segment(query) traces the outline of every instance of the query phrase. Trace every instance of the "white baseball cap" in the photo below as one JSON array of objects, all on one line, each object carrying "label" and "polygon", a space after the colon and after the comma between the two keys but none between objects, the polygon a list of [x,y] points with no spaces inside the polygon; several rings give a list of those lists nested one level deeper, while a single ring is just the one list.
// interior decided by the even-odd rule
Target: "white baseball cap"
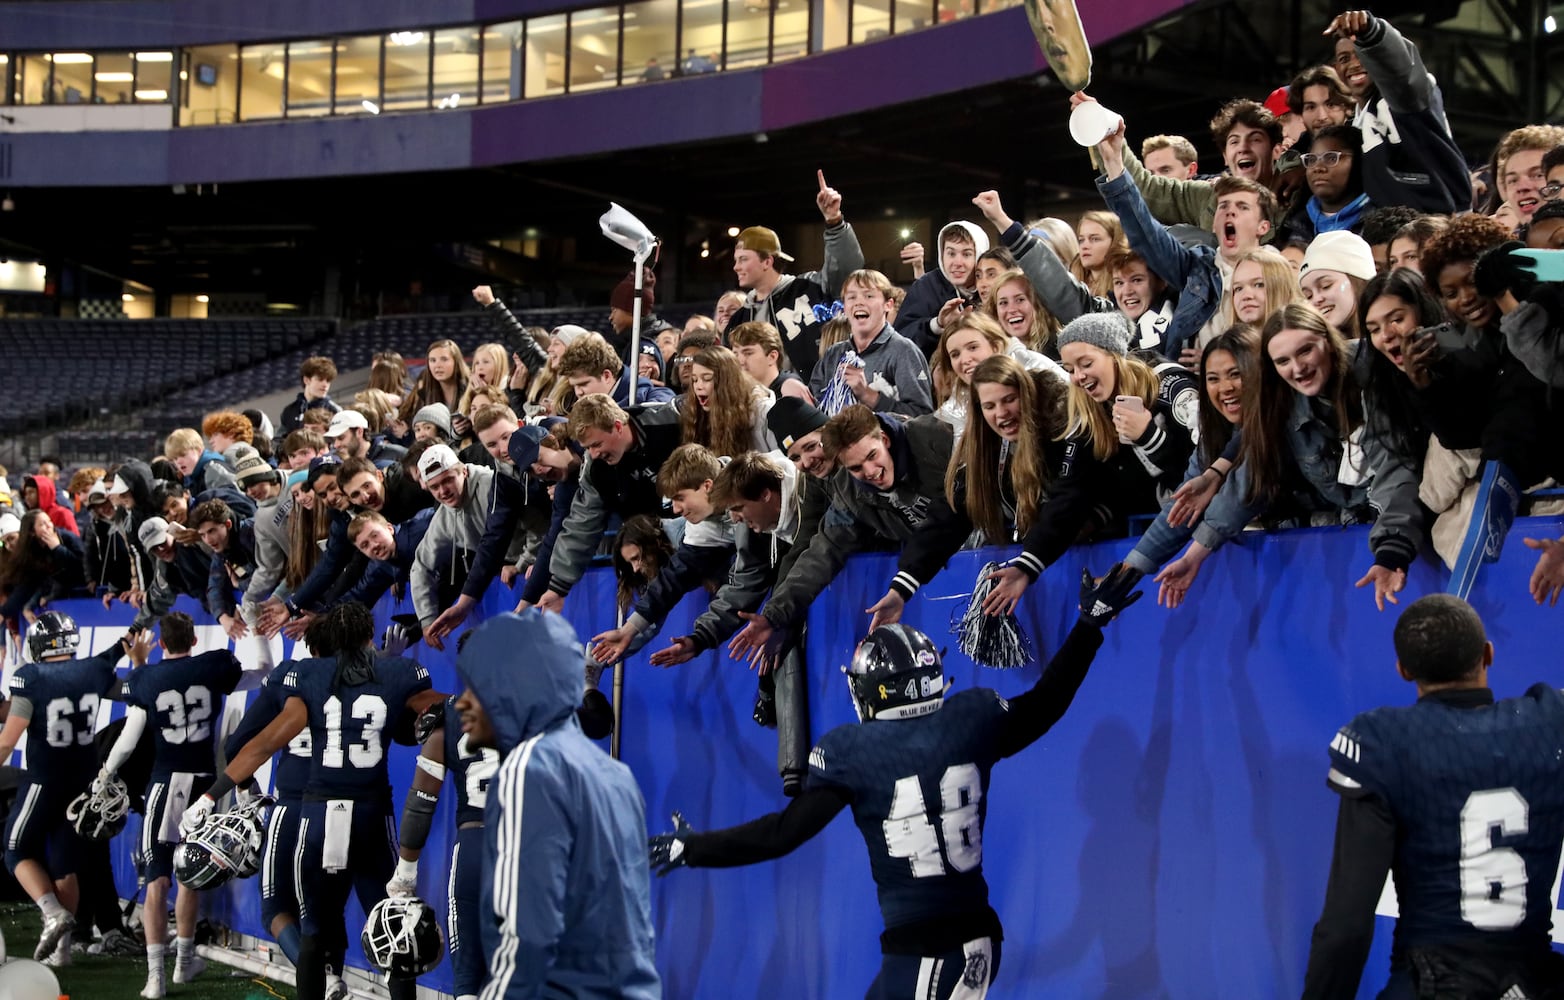
[{"label": "white baseball cap", "polygon": [[447,445],[437,444],[427,449],[418,460],[419,473],[425,486],[434,480],[462,465],[456,454]]},{"label": "white baseball cap", "polygon": [[163,518],[154,516],[146,519],[138,529],[138,539],[143,549],[148,552],[172,540],[172,534],[167,521]]},{"label": "white baseball cap", "polygon": [[130,488],[120,475],[116,474],[106,493],[110,497],[124,494],[130,492]]},{"label": "white baseball cap", "polygon": [[345,409],[336,413],[323,436],[328,439],[339,437],[351,428],[358,428],[367,430],[369,426],[366,417],[355,409]]}]

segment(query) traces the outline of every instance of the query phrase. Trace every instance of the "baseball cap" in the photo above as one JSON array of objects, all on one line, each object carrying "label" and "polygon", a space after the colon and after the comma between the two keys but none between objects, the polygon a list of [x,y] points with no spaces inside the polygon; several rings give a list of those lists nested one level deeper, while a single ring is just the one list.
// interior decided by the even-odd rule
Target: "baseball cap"
[{"label": "baseball cap", "polygon": [[328,439],[339,437],[351,428],[368,429],[368,422],[365,416],[356,410],[350,409],[345,409],[336,413],[323,436]]},{"label": "baseball cap", "polygon": [[19,532],[21,525],[20,518],[14,514],[7,512],[0,515],[0,536],[6,535]]},{"label": "baseball cap", "polygon": [[418,465],[420,476],[425,486],[434,480],[458,467],[462,464],[454,452],[447,445],[437,444],[427,449],[418,460]]},{"label": "baseball cap", "polygon": [[549,434],[546,428],[535,425],[520,426],[511,435],[508,446],[510,460],[516,467],[519,472],[524,472],[537,461],[541,442]]},{"label": "baseball cap", "polygon": [[104,478],[100,477],[87,489],[87,499],[89,503],[96,502],[94,498],[105,498],[107,495],[107,488]]},{"label": "baseball cap", "polygon": [[120,475],[116,474],[113,479],[106,492],[106,496],[110,497],[124,494],[130,492],[130,488]]},{"label": "baseball cap", "polygon": [[154,516],[146,519],[138,529],[138,539],[144,551],[149,551],[173,540],[168,522],[163,518]]},{"label": "baseball cap", "polygon": [[313,489],[318,479],[325,475],[335,475],[337,468],[342,464],[336,455],[322,455],[311,460],[304,481],[306,488]]},{"label": "baseball cap", "polygon": [[765,227],[755,226],[744,229],[739,235],[736,242],[736,247],[764,254],[769,254],[791,263],[795,259],[781,250],[779,238],[775,231]]},{"label": "baseball cap", "polygon": [[1284,85],[1273,90],[1263,103],[1266,109],[1279,119],[1286,115],[1291,113],[1289,87]]}]

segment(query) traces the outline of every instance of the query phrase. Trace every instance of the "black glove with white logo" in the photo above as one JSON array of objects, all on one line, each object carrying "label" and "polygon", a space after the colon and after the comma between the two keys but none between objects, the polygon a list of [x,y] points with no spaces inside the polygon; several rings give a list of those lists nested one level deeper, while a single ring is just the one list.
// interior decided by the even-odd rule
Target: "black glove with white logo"
[{"label": "black glove with white logo", "polygon": [[1143,592],[1134,589],[1142,577],[1141,572],[1117,562],[1100,581],[1094,578],[1089,569],[1084,569],[1080,594],[1080,620],[1099,628],[1103,627],[1143,596]]}]

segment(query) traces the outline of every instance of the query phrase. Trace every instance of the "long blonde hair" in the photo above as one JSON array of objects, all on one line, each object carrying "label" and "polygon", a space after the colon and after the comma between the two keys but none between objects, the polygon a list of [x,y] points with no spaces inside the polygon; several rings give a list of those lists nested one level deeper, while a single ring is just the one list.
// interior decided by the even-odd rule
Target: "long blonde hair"
[{"label": "long blonde hair", "polygon": [[959,319],[943,330],[932,363],[936,393],[936,406],[943,405],[950,397],[964,391],[951,363],[947,348],[948,340],[958,333],[970,330],[978,333],[988,341],[997,356],[1008,353],[1011,338],[997,319],[985,311],[968,311],[962,313]]},{"label": "long blonde hair", "polygon": [[[1018,268],[1013,268],[1002,273],[995,279],[989,294],[980,307],[981,312],[992,318],[1004,329],[1004,323],[999,319],[997,301],[1001,289],[1013,282],[1019,282],[1032,307],[1034,314],[1032,326],[1027,335],[1019,338],[1024,346],[1039,353],[1046,353],[1061,327],[1057,319],[1041,300],[1029,278]],[[1111,287],[1111,273],[1109,281]]]},{"label": "long blonde hair", "polygon": [[1078,254],[1070,264],[1070,272],[1089,287],[1094,296],[1112,299],[1113,281],[1112,270],[1108,263],[1116,253],[1130,250],[1119,216],[1112,212],[1104,210],[1092,210],[1083,213],[1076,229],[1078,235],[1081,223],[1093,222],[1105,231],[1109,240],[1109,245],[1103,259],[1103,264],[1094,272],[1088,272]]},{"label": "long blonde hair", "polygon": [[477,346],[473,353],[474,367],[479,355],[487,355],[494,361],[496,372],[496,377],[493,384],[503,390],[507,387],[510,377],[510,358],[509,353],[503,345],[491,342]]},{"label": "long blonde hair", "polygon": [[[1265,314],[1255,326],[1263,325],[1268,318],[1286,305],[1305,301],[1297,276],[1292,267],[1277,249],[1268,245],[1242,252],[1234,261],[1234,274],[1238,266],[1251,261],[1260,265],[1265,285],[1266,299]],[[1236,317],[1231,286],[1223,294],[1220,309],[1222,329],[1228,329],[1243,322]]]},{"label": "long blonde hair", "polygon": [[[1072,381],[1069,389],[1066,426],[1060,439],[1086,434],[1091,438],[1094,457],[1099,461],[1106,461],[1116,455],[1120,446],[1119,436],[1111,416],[1112,402],[1100,403],[1092,399],[1085,390]],[[1156,373],[1147,363],[1131,355],[1116,355],[1093,347],[1113,362],[1116,375],[1115,396],[1137,396],[1144,402],[1148,411],[1152,410],[1159,396],[1160,380]]]},{"label": "long blonde hair", "polygon": [[1049,439],[1059,436],[1064,420],[1064,386],[1053,374],[1028,371],[1014,359],[1000,353],[981,362],[973,372],[971,386],[958,390],[966,394],[970,418],[946,472],[945,491],[947,501],[955,508],[958,478],[965,475],[965,509],[973,524],[995,544],[1008,539],[1008,526],[1002,504],[1003,491],[999,468],[1005,443],[980,415],[976,386],[994,383],[1017,391],[1023,421],[1017,441],[1009,447],[1006,465],[1016,507],[1014,519],[1015,530],[1023,533],[1033,525],[1050,481],[1046,450]]}]

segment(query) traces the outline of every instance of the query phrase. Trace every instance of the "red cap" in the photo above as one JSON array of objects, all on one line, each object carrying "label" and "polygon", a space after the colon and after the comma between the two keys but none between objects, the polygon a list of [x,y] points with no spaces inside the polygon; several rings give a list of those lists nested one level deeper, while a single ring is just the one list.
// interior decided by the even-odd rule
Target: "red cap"
[{"label": "red cap", "polygon": [[1286,85],[1275,89],[1264,101],[1264,107],[1279,119],[1291,112],[1289,101],[1289,89]]}]

